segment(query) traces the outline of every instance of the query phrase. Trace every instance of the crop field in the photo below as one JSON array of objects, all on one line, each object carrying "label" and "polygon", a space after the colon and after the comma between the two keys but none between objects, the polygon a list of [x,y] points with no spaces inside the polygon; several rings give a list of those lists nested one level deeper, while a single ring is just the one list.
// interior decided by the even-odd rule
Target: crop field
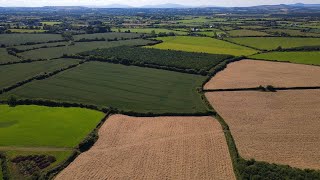
[{"label": "crop field", "polygon": [[246,30],[240,29],[242,30],[237,30],[227,31],[228,34],[233,37],[249,36],[270,36],[270,35],[264,32],[252,30]]},{"label": "crop field", "polygon": [[271,163],[286,164],[294,167],[303,168],[320,169],[320,155],[319,151],[320,145],[319,139],[320,139],[319,129],[320,125],[319,119],[320,115],[320,106],[319,102],[320,90],[287,90],[289,91],[265,92],[256,92],[243,91],[233,92],[216,92],[206,93],[207,97],[217,111],[224,119],[229,126],[236,143],[239,152],[241,156],[247,159],[254,158],[260,161],[266,161]]},{"label": "crop field", "polygon": [[213,177],[216,179],[235,179],[226,141],[220,123],[210,116],[198,117],[132,117],[121,115],[112,115],[99,130],[99,139],[89,151],[83,153],[55,178],[60,179],[156,179],[160,177],[166,177],[166,179],[210,179]]},{"label": "crop field", "polygon": [[31,82],[19,88],[13,90],[8,93],[2,95],[2,98],[11,94],[15,94],[19,97],[26,98],[37,98],[59,100],[59,101],[76,102],[86,104],[92,104],[100,106],[109,106],[129,111],[142,112],[154,112],[158,113],[169,112],[187,113],[198,112],[206,112],[205,106],[196,90],[197,87],[200,87],[205,78],[204,76],[193,75],[189,74],[132,66],[128,66],[99,62],[89,62],[72,69],[65,71],[45,80]]},{"label": "crop field", "polygon": [[313,38],[285,37],[244,37],[240,38],[227,38],[227,40],[234,42],[238,44],[244,45],[257,48],[259,49],[270,50],[278,48],[280,46],[283,48],[293,48],[297,47],[314,46],[319,46],[320,44],[320,38]]},{"label": "crop field", "polygon": [[204,89],[222,89],[245,88],[252,88],[257,87],[261,85],[264,86],[271,85],[277,87],[295,87],[316,86],[320,86],[320,68],[316,66],[305,65],[288,63],[283,63],[267,61],[247,60],[243,60],[229,64],[228,64],[227,68],[217,74],[205,85]]},{"label": "crop field", "polygon": [[205,37],[195,37],[181,36],[178,36],[174,37],[164,37],[158,38],[156,39],[161,40],[165,42],[152,46],[147,46],[148,48],[167,49],[178,50],[192,52],[200,52],[216,54],[226,54],[238,56],[241,55],[250,55],[256,53],[257,51],[250,48],[245,47],[226,42],[221,40]]},{"label": "crop field", "polygon": [[0,48],[0,64],[10,62],[16,62],[21,60],[17,57],[9,54],[8,54],[7,50],[4,48]]},{"label": "crop field", "polygon": [[[12,160],[13,160],[17,157],[22,156],[40,156],[38,155],[52,156],[55,158],[55,162],[52,163],[47,167],[43,169],[40,170],[45,171],[46,171],[51,169],[58,165],[67,159],[71,154],[71,150],[67,151],[40,151],[34,150],[32,151],[7,151],[6,153],[8,161],[7,160],[8,169],[10,173],[10,178],[13,179],[32,179],[32,176],[30,175],[22,175],[20,171],[22,170],[21,165],[22,167],[21,163],[13,163]],[[30,163],[29,168],[31,167],[35,168],[33,166],[33,163]]]},{"label": "crop field", "polygon": [[79,63],[79,60],[73,59],[56,59],[54,60],[44,61],[40,61],[29,63],[23,63],[10,65],[0,66],[0,75],[1,79],[0,84],[0,90],[6,87],[16,84],[16,83],[33,77],[37,75],[47,73],[66,67],[70,65],[77,64]]},{"label": "crop field", "polygon": [[40,59],[49,59],[62,57],[65,53],[69,55],[91,50],[99,48],[108,48],[112,47],[128,45],[128,46],[145,45],[151,42],[150,40],[136,39],[132,40],[114,41],[109,42],[107,41],[80,42],[78,42],[73,45],[66,46],[60,47],[56,47],[40,49],[33,50],[24,52],[18,54],[20,55],[26,59],[31,59],[35,60]]},{"label": "crop field", "polygon": [[191,69],[197,71],[207,71],[220,62],[228,58],[230,58],[233,56],[225,55],[212,54],[200,53],[195,53],[179,51],[167,50],[154,49],[150,48],[130,47],[114,47],[116,48],[100,49],[82,53],[82,55],[90,56],[99,57],[107,59],[111,59],[121,61],[127,61],[136,63],[140,63],[142,62],[148,64],[152,64],[164,66],[173,67],[184,69]]},{"label": "crop field", "polygon": [[249,57],[251,57],[251,58],[268,60],[279,61],[283,61],[295,63],[304,64],[320,65],[320,51],[297,51],[295,52],[273,52],[258,54]]},{"label": "crop field", "polygon": [[10,147],[38,147],[42,146],[47,147],[74,147],[79,144],[81,140],[91,132],[99,122],[104,115],[102,112],[80,108],[74,108],[50,107],[30,105],[21,105],[14,107],[10,107],[7,105],[0,105],[0,110],[1,114],[0,121],[0,128],[1,126],[0,136],[4,138],[0,142],[0,150],[3,146]]},{"label": "crop field", "polygon": [[37,43],[41,42],[45,42],[58,40],[62,40],[62,36],[58,34],[31,34],[27,33],[27,34],[20,33],[18,34],[0,34],[0,38],[1,40],[0,45],[3,44],[9,46],[16,45],[33,42]]},{"label": "crop field", "polygon": [[116,28],[112,30],[114,31],[118,31],[120,29],[121,32],[124,32],[130,30],[131,33],[146,33],[150,34],[153,31],[155,31],[156,34],[163,33],[168,33],[172,32],[177,35],[186,35],[187,33],[188,32],[175,30],[160,28],[120,28]]},{"label": "crop field", "polygon": [[46,30],[40,29],[9,29],[11,32],[16,33],[41,33],[46,32]]},{"label": "crop field", "polygon": [[68,45],[71,43],[67,42],[55,42],[51,43],[45,43],[30,45],[22,45],[12,47],[15,48],[19,50],[27,50],[35,48],[39,48],[50,47],[61,45]]},{"label": "crop field", "polygon": [[102,33],[86,34],[77,35],[73,36],[73,37],[75,41],[78,41],[82,39],[94,39],[98,38],[99,39],[103,38],[107,40],[108,39],[113,39],[118,38],[116,39],[127,38],[136,38],[140,37],[141,34],[133,33],[118,33],[115,32],[111,33]]}]

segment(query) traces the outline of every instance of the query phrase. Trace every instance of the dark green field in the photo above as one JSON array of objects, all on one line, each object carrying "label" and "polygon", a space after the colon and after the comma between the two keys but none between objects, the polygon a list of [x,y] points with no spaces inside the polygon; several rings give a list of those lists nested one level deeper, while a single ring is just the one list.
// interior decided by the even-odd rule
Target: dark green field
[{"label": "dark green field", "polygon": [[8,54],[7,50],[4,48],[0,48],[0,64],[5,63],[12,62],[16,62],[21,60],[17,57],[9,54]]},{"label": "dark green field", "polygon": [[139,45],[145,45],[151,42],[150,40],[136,39],[132,40],[114,41],[111,42],[105,41],[82,42],[74,43],[76,44],[62,47],[55,47],[51,48],[39,49],[28,51],[21,53],[18,54],[25,58],[23,59],[48,59],[57,58],[63,56],[64,54],[68,54],[69,55],[78,53],[82,52],[99,48],[107,48],[126,45],[132,46]]},{"label": "dark green field", "polygon": [[73,64],[77,64],[80,60],[72,59],[55,59],[57,60],[41,61],[29,63],[23,63],[10,65],[0,66],[0,75],[1,79],[0,84],[0,89],[13,85],[18,82],[31,78],[39,74],[47,72],[51,72]]},{"label": "dark green field", "polygon": [[118,33],[113,32],[109,33],[103,33],[87,34],[77,35],[73,36],[74,40],[77,41],[81,40],[82,39],[94,39],[98,38],[99,39],[103,38],[107,40],[107,39],[111,39],[118,38],[116,39],[129,38],[136,38],[140,37],[141,34],[135,33]]},{"label": "dark green field", "polygon": [[32,43],[46,42],[50,41],[63,40],[62,36],[59,34],[32,34],[28,33],[24,34],[23,33],[19,34],[0,34],[0,40],[1,38],[0,45],[3,44],[9,46],[22,44],[27,43],[33,42]]},{"label": "dark green field", "polygon": [[56,100],[68,102],[76,102],[86,104],[94,104],[100,106],[109,106],[128,111],[143,112],[149,112],[162,113],[164,112],[183,113],[206,112],[205,106],[196,90],[197,86],[199,88],[206,77],[200,76],[154,69],[120,65],[100,62],[90,62],[81,65],[73,69],[65,71],[47,79],[29,83],[8,93],[1,95],[2,99],[7,98],[10,94],[14,94],[21,98],[38,98]]},{"label": "dark green field", "polygon": [[228,55],[211,54],[203,53],[195,53],[179,51],[169,50],[164,50],[148,48],[128,47],[116,47],[114,48],[102,49],[94,50],[89,52],[81,53],[82,55],[86,55],[95,57],[100,58],[110,59],[121,62],[121,61],[125,61],[129,63],[135,63],[137,64],[142,63],[158,65],[163,66],[173,67],[183,69],[190,69],[196,71],[208,71],[209,69],[225,59],[233,57],[234,56]]}]

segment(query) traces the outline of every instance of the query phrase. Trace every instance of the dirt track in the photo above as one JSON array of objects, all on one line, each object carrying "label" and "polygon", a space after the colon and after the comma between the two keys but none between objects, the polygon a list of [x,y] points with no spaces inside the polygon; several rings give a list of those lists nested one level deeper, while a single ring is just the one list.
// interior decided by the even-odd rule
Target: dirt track
[{"label": "dirt track", "polygon": [[245,158],[253,158],[264,161],[290,165],[294,167],[320,169],[320,100],[320,90],[288,90],[290,91],[266,92],[217,92],[205,93],[208,99],[217,111],[224,119],[230,127],[231,132],[235,140],[238,149],[241,156]]},{"label": "dirt track", "polygon": [[228,149],[221,126],[216,120],[210,117],[132,117],[121,115],[112,115],[101,128],[99,132],[99,138],[96,144],[88,151],[82,154],[64,170],[58,175],[56,179],[198,179],[235,179]]},{"label": "dirt track", "polygon": [[320,67],[316,66],[296,64],[290,63],[283,63],[267,61],[247,60],[243,60],[229,64],[228,64],[227,68],[220,72],[215,75],[204,87],[204,89],[222,89],[245,88],[250,88],[257,87],[261,84],[263,86],[272,85],[276,87],[297,87],[320,86]]}]

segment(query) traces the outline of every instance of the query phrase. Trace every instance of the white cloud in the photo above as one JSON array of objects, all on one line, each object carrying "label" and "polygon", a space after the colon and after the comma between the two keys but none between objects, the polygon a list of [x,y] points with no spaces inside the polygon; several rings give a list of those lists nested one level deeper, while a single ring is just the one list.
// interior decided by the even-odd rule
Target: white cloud
[{"label": "white cloud", "polygon": [[174,3],[186,5],[205,5],[226,6],[248,6],[266,4],[279,4],[283,3],[284,4],[303,3],[314,4],[319,3],[320,5],[320,0],[196,0],[198,1],[192,0],[120,0],[122,1],[116,0],[0,0],[0,6],[69,6],[73,5],[77,6],[82,5],[97,5],[120,4],[124,4],[134,6],[138,6],[150,4],[154,5],[155,4]]}]

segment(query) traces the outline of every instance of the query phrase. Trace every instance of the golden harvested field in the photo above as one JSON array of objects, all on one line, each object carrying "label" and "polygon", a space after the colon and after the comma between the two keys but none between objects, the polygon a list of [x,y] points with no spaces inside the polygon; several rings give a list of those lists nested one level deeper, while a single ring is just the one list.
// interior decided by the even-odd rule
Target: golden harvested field
[{"label": "golden harvested field", "polygon": [[203,117],[131,117],[123,115],[112,115],[101,128],[99,132],[99,138],[95,145],[88,151],[82,154],[56,177],[56,179],[198,179],[235,179],[230,157],[224,134],[218,121],[209,116]]},{"label": "golden harvested field", "polygon": [[259,160],[275,163],[283,164],[287,164],[294,167],[305,168],[320,169],[320,111],[320,90],[287,90],[289,91],[267,92],[250,92],[246,91],[230,92],[214,92],[206,93],[206,96],[213,105],[216,110],[224,119],[229,126],[240,154],[243,157],[247,159],[252,158]]},{"label": "golden harvested field", "polygon": [[244,88],[250,88],[257,87],[261,85],[264,86],[271,85],[277,87],[295,87],[316,86],[320,86],[320,67],[316,66],[306,65],[287,63],[273,62],[253,60],[243,60],[235,62],[228,64],[226,69],[216,74],[204,87],[204,89],[221,89]]}]

